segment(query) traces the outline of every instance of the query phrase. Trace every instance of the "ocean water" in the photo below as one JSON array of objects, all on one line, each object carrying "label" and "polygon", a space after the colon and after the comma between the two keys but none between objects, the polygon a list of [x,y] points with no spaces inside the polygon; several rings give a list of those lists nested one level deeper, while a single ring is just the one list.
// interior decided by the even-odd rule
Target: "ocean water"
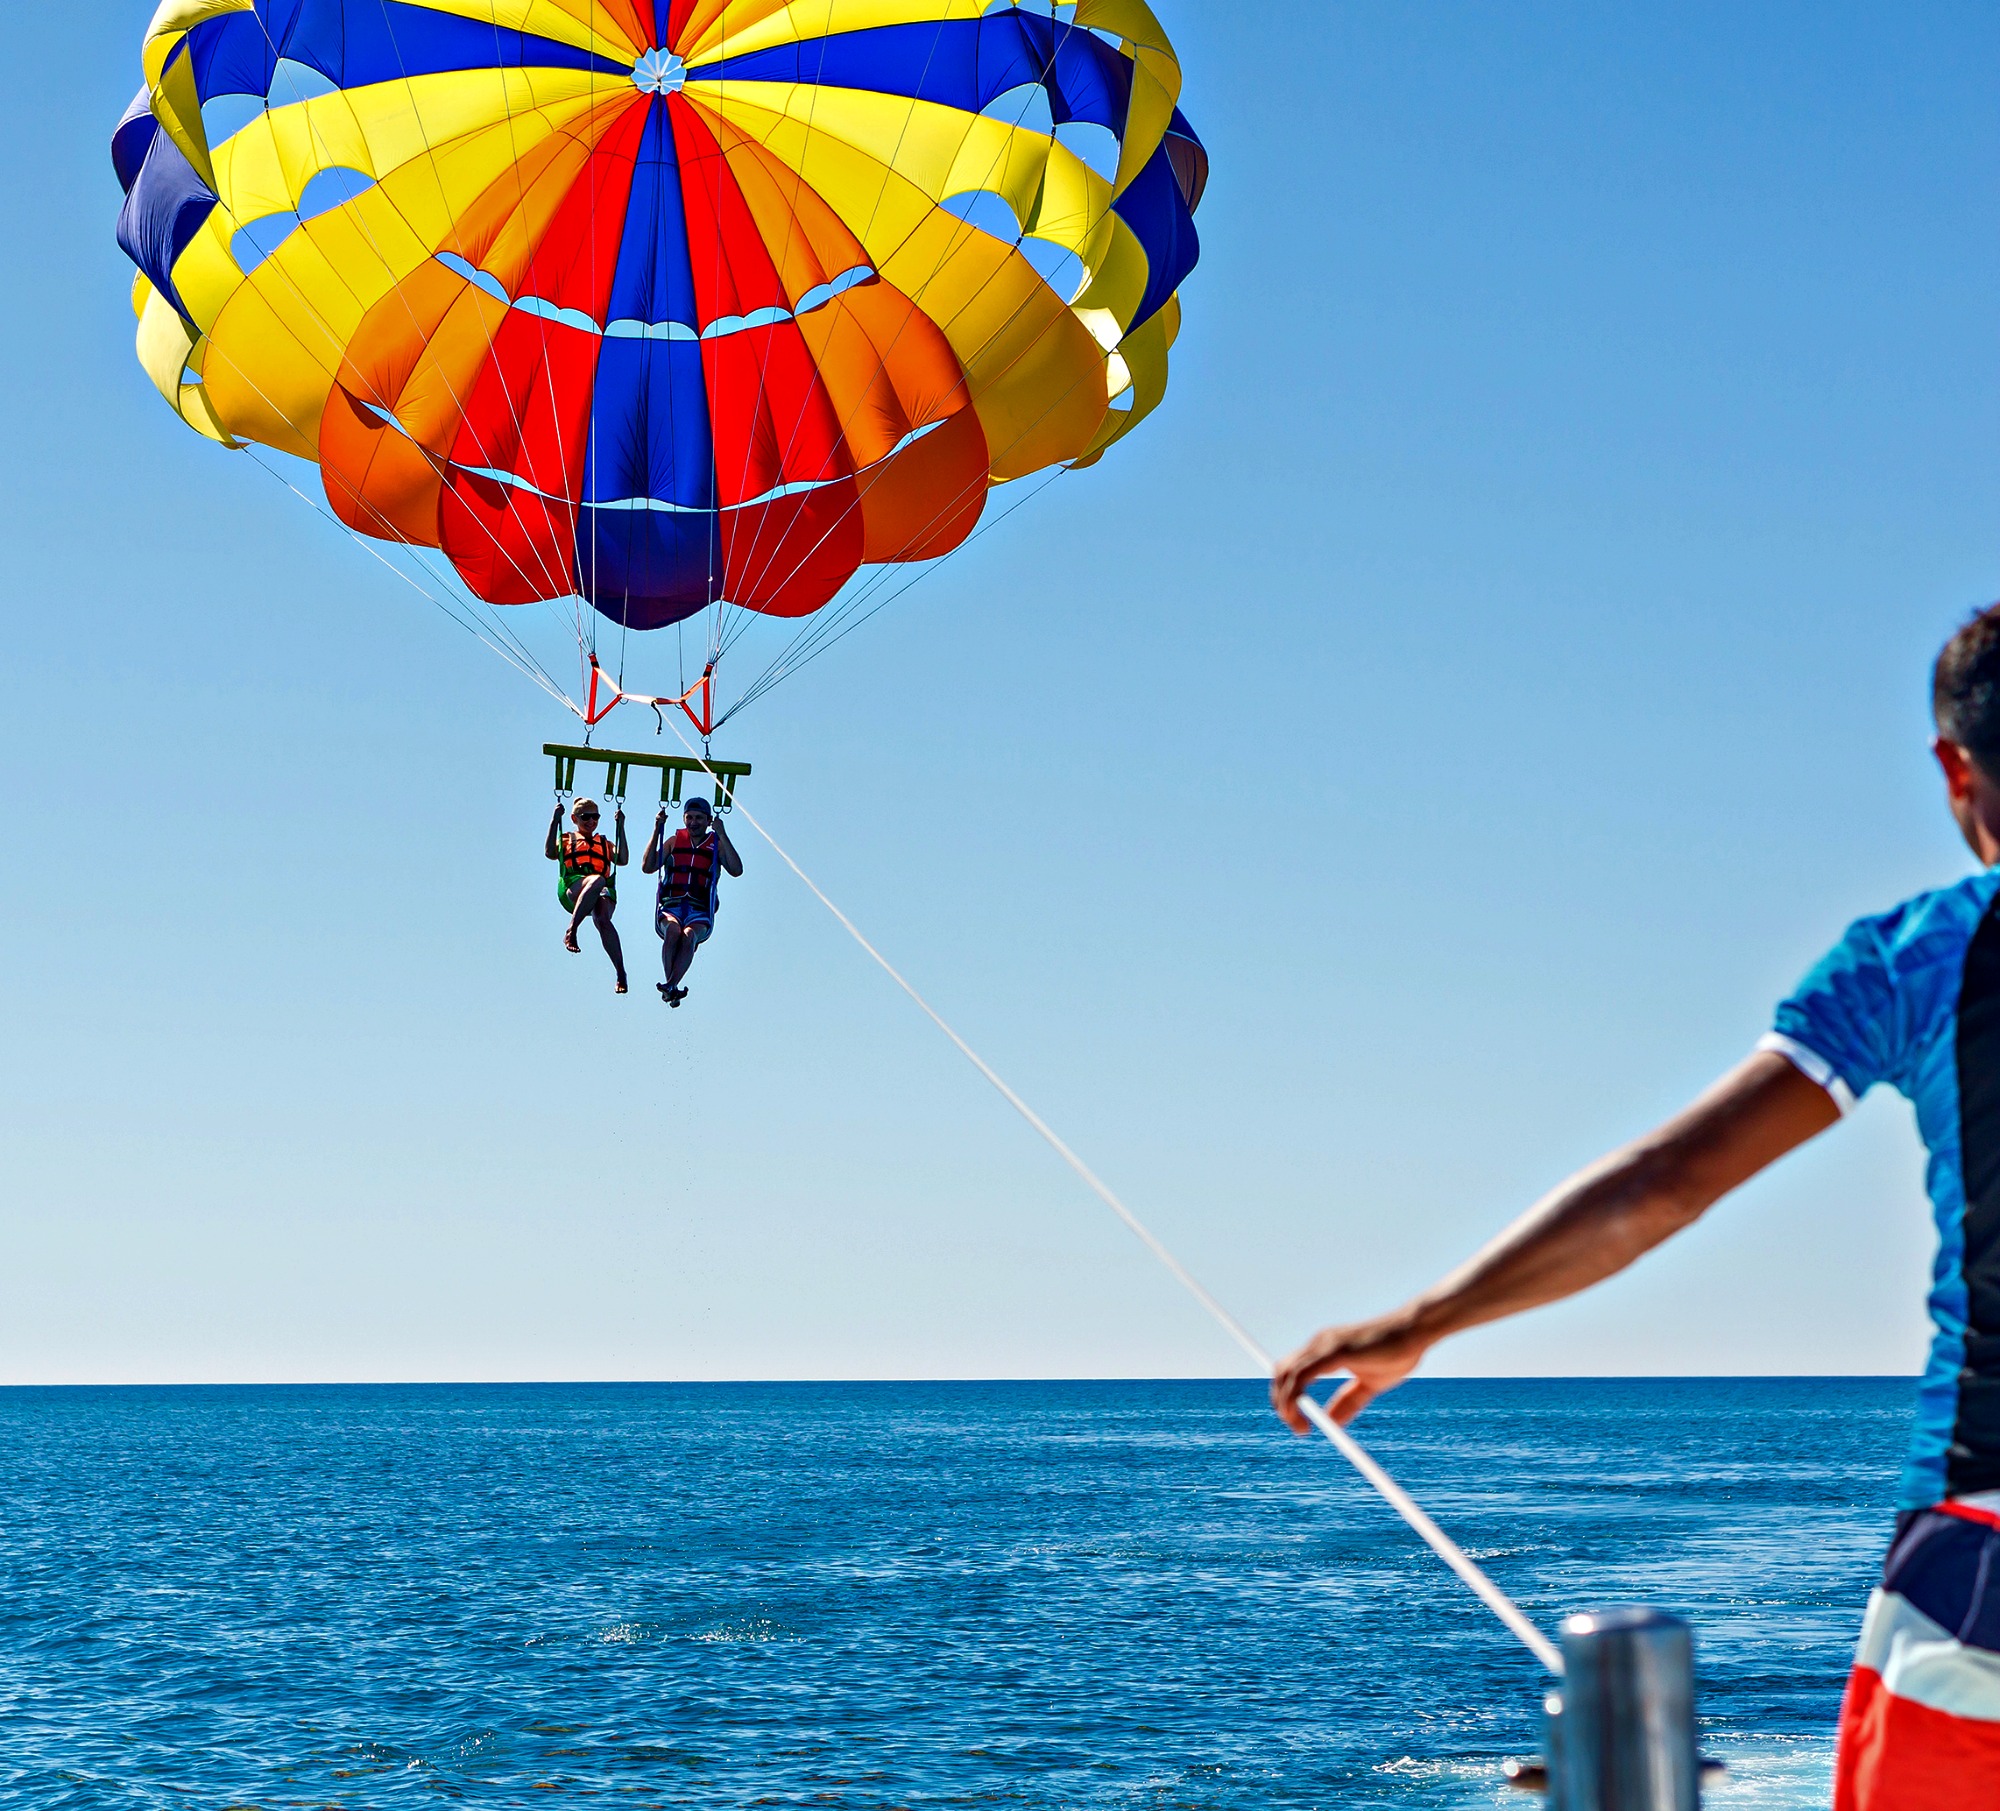
[{"label": "ocean water", "polygon": [[[1530,1804],[1499,1784],[1499,1760],[1535,1749],[1541,1679],[1532,1660],[1321,1443],[1286,1436],[1248,1383],[1159,1383],[0,1390],[0,1802],[48,1811],[88,1808],[673,1806],[1417,1808]],[[1912,1385],[1900,1379],[1415,1383],[1372,1409],[1357,1431],[1432,1510],[1546,1626],[1572,1608],[1644,1600],[1694,1620],[1706,1747],[1732,1767],[1725,1808],[1825,1806],[1837,1701],[1864,1597],[1880,1559]]]}]

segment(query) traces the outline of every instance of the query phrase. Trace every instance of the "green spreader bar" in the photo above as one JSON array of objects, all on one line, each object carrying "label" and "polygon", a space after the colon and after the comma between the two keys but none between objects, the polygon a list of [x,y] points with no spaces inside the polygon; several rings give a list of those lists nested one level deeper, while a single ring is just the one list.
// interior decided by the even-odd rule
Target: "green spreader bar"
[{"label": "green spreader bar", "polygon": [[554,758],[556,791],[563,793],[575,792],[578,763],[602,763],[606,771],[604,790],[608,797],[623,799],[628,792],[632,768],[661,770],[661,804],[679,804],[687,777],[714,781],[717,807],[725,810],[733,806],[736,783],[752,772],[750,764],[718,760],[706,762],[690,757],[553,744],[544,746],[544,754]]}]

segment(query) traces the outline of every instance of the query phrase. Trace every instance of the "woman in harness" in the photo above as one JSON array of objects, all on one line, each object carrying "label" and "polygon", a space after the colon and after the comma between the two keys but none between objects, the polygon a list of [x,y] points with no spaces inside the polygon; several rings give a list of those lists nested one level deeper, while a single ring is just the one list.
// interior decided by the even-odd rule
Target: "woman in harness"
[{"label": "woman in harness", "polygon": [[667,811],[663,805],[642,860],[642,873],[659,873],[655,923],[661,939],[665,981],[657,986],[667,1005],[678,1007],[688,991],[681,983],[697,949],[712,933],[721,873],[741,877],[741,859],[705,797],[694,796],[685,803],[683,828],[667,836]]},{"label": "woman in harness", "polygon": [[559,899],[571,918],[563,940],[565,949],[580,954],[577,932],[585,918],[592,919],[616,973],[616,994],[628,992],[620,938],[612,920],[616,904],[615,867],[630,864],[622,807],[615,813],[616,841],[598,833],[599,807],[589,798],[579,798],[571,809],[573,831],[559,832],[563,808],[559,799],[546,836],[545,856],[559,863]]}]

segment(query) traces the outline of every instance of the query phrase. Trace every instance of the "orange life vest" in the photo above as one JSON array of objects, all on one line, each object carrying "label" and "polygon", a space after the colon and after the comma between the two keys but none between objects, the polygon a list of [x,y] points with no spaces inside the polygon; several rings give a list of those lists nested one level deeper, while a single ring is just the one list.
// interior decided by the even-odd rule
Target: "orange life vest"
[{"label": "orange life vest", "polygon": [[615,845],[612,839],[599,833],[567,832],[561,839],[561,864],[564,881],[609,874],[615,862]]}]

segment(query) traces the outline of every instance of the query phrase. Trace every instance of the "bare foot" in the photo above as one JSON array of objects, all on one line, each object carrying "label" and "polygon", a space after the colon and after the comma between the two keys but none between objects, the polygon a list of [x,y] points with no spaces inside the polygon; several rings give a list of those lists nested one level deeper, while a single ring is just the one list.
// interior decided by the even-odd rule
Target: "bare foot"
[{"label": "bare foot", "polygon": [[565,932],[563,940],[563,948],[572,953],[581,953],[575,933],[573,930]]},{"label": "bare foot", "polygon": [[614,993],[618,995],[624,995],[628,993],[628,986],[626,977],[621,975],[617,977]]}]

